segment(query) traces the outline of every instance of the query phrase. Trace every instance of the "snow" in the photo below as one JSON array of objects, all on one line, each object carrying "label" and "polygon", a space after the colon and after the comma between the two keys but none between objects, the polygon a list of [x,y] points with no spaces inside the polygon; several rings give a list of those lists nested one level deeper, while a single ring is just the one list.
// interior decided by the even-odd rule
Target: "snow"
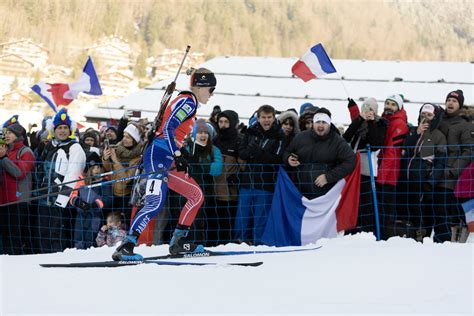
[{"label": "snow", "polygon": [[[473,282],[474,252],[473,244],[461,244],[453,243],[435,244],[426,238],[423,244],[409,239],[392,238],[388,241],[376,242],[374,237],[368,233],[333,239],[324,239],[317,242],[323,246],[320,250],[290,253],[183,259],[178,259],[184,261],[217,262],[236,262],[265,261],[261,267],[215,266],[183,266],[177,267],[150,265],[130,266],[118,268],[69,269],[48,269],[39,267],[38,263],[63,263],[108,260],[113,249],[107,247],[85,250],[68,249],[64,253],[23,256],[0,256],[1,276],[0,314],[66,314],[109,315],[120,313],[125,315],[144,314],[216,314],[317,314],[383,314],[472,315],[474,311],[473,302]],[[166,246],[139,247],[138,252],[148,256],[168,253]],[[243,245],[230,244],[216,248],[230,250],[275,249],[266,246],[254,247]]]}]

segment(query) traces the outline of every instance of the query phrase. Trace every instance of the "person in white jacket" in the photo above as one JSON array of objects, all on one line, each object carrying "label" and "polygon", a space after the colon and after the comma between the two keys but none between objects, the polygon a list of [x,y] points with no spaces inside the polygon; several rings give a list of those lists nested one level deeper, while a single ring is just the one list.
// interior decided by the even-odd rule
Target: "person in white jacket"
[{"label": "person in white jacket", "polygon": [[66,109],[61,109],[55,116],[55,117],[47,122],[47,127],[51,140],[45,148],[40,159],[38,169],[41,187],[45,188],[40,194],[44,194],[48,193],[48,196],[38,202],[39,208],[38,212],[39,216],[39,246],[42,252],[58,252],[72,246],[72,229],[74,209],[68,204],[72,191],[75,187],[77,183],[71,181],[78,180],[83,173],[86,162],[86,156],[84,150],[75,137],[76,123],[70,119]]}]

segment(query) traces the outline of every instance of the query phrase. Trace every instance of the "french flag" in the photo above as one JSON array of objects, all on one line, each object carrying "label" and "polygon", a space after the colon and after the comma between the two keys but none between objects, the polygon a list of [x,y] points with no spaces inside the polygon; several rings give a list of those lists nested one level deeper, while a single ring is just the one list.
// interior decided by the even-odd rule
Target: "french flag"
[{"label": "french flag", "polygon": [[69,105],[78,95],[81,92],[91,95],[102,95],[102,90],[90,55],[79,79],[75,82],[67,84],[63,83],[56,83],[50,84],[40,81],[30,88],[47,102],[50,107],[56,112],[58,111],[58,105]]},{"label": "french flag", "polygon": [[313,243],[322,238],[336,237],[338,232],[356,227],[358,213],[360,186],[360,159],[357,153],[357,162],[355,170],[349,175],[338,181],[325,195],[309,200],[301,194],[293,183],[284,169],[280,168],[268,221],[261,241],[267,245],[280,247],[287,246],[298,246]]},{"label": "french flag", "polygon": [[325,50],[321,43],[319,43],[306,52],[292,67],[292,73],[303,80],[304,82],[336,72],[336,70]]}]

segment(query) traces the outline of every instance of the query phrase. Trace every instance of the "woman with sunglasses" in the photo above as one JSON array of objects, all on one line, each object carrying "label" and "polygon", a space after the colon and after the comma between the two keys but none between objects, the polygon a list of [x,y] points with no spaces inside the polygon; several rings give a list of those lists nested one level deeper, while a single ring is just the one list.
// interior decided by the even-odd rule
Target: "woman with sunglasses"
[{"label": "woman with sunglasses", "polygon": [[191,73],[190,91],[183,91],[173,100],[169,104],[165,110],[161,125],[157,129],[153,141],[145,150],[143,158],[145,173],[149,174],[146,185],[145,198],[145,205],[133,218],[129,232],[112,256],[115,261],[137,261],[142,260],[142,256],[133,252],[134,247],[138,244],[138,239],[150,220],[155,216],[164,205],[168,188],[182,195],[187,198],[187,202],[180,214],[179,220],[170,243],[169,249],[171,254],[176,254],[194,252],[205,252],[203,245],[197,245],[186,240],[189,230],[204,199],[202,191],[198,184],[188,175],[188,164],[181,151],[185,136],[191,132],[193,127],[197,110],[200,104],[206,104],[214,92],[216,85],[216,77],[209,69],[200,68]]}]

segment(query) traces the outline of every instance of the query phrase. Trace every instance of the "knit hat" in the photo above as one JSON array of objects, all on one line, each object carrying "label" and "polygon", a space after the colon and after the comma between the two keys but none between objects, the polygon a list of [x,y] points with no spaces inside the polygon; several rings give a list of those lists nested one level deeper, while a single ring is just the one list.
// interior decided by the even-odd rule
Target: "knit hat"
[{"label": "knit hat", "polygon": [[313,111],[313,112],[319,109],[319,107],[315,106],[311,103],[308,102],[303,104],[300,107],[300,113],[298,114],[302,115],[305,111]]},{"label": "knit hat", "polygon": [[192,135],[195,140],[196,138],[196,134],[203,132],[204,132],[208,133],[211,140],[215,137],[216,133],[216,132],[213,126],[208,122],[207,122],[203,119],[198,119],[195,123],[193,128]]},{"label": "knit hat", "polygon": [[47,120],[46,125],[47,130],[49,131],[49,135],[48,138],[53,138],[54,134],[54,131],[58,126],[63,125],[67,125],[71,132],[71,136],[70,134],[69,138],[74,139],[75,137],[75,132],[77,128],[77,125],[75,121],[71,120],[70,116],[68,114],[66,108],[61,108],[52,119]]},{"label": "knit hat", "polygon": [[14,115],[3,124],[3,128],[7,128],[9,126],[14,124],[18,124],[18,115]]},{"label": "knit hat", "polygon": [[464,98],[463,91],[461,90],[457,90],[449,93],[446,98],[446,102],[448,99],[449,98],[455,98],[458,102],[460,106],[460,108],[463,107],[464,103]]},{"label": "knit hat", "polygon": [[428,112],[434,114],[435,114],[435,107],[434,105],[429,103],[425,103],[422,107],[420,111],[421,112]]},{"label": "knit hat", "polygon": [[15,123],[15,124],[10,125],[6,127],[6,130],[11,132],[16,135],[17,138],[23,138],[26,133],[26,131],[19,123]]},{"label": "knit hat", "polygon": [[117,133],[117,128],[114,126],[110,126],[106,128],[105,132],[106,132],[110,130],[112,130],[117,136],[118,131]]},{"label": "knit hat", "polygon": [[215,76],[212,72],[205,68],[200,68],[196,70],[195,70],[191,76],[191,86],[200,87],[215,87],[217,83],[216,77]]},{"label": "knit hat", "polygon": [[86,162],[86,169],[88,169],[93,166],[97,165],[101,165],[102,163],[100,156],[95,152],[91,152],[87,155]]},{"label": "knit hat", "polygon": [[388,96],[385,101],[390,100],[396,103],[398,107],[398,109],[399,111],[402,107],[403,109],[403,99],[402,95],[398,94],[396,94],[394,95]]},{"label": "knit hat", "polygon": [[139,130],[138,129],[134,124],[130,124],[125,128],[124,132],[126,132],[138,143],[139,143],[141,139]]},{"label": "knit hat", "polygon": [[361,111],[364,112],[368,111],[370,108],[376,115],[378,111],[378,104],[376,99],[372,97],[370,97],[365,99],[361,107]]}]

